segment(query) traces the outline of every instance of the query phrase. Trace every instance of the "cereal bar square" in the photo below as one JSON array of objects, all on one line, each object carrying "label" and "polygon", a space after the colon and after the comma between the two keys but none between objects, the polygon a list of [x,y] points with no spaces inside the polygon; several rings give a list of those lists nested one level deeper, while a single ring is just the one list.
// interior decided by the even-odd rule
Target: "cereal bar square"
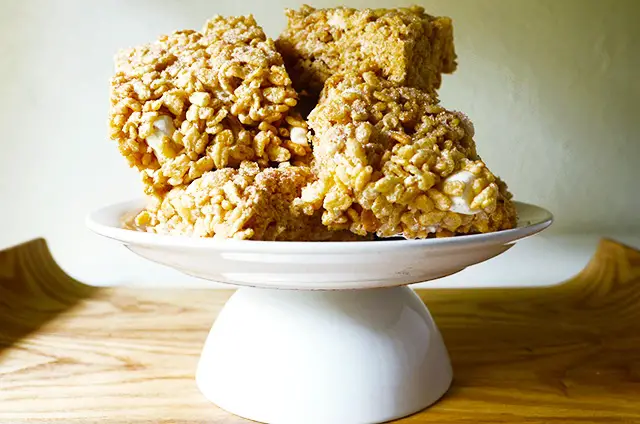
[{"label": "cereal bar square", "polygon": [[348,71],[360,72],[372,70],[396,83],[432,92],[441,86],[441,73],[452,73],[456,68],[456,55],[454,50],[452,21],[448,18],[431,16],[420,7],[389,9],[368,9],[360,10],[342,7],[327,9],[316,9],[304,5],[299,11],[287,9],[288,26],[275,42],[284,59],[297,91],[306,90],[311,96],[318,95],[328,77],[336,73]]}]

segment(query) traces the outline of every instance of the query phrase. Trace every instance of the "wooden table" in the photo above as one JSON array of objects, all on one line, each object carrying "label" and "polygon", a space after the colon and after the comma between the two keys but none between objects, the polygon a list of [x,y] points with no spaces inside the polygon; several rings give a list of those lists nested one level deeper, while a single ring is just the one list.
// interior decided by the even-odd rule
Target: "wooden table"
[{"label": "wooden table", "polygon": [[[194,374],[200,350],[212,322],[232,291],[194,290],[105,289],[89,287],[70,278],[56,266],[43,240],[37,240],[0,252],[0,424],[37,423],[248,423],[208,403],[195,387]],[[640,423],[640,252],[604,239],[590,263],[578,276],[563,284],[550,288],[425,290],[418,292],[427,302],[450,350],[455,372],[455,382],[443,401],[401,423]]]}]

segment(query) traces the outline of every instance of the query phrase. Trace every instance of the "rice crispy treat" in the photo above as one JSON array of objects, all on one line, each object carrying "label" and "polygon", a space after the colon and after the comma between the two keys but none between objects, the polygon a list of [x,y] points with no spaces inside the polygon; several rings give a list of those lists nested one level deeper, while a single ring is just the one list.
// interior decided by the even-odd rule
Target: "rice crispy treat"
[{"label": "rice crispy treat", "polygon": [[227,168],[209,172],[187,185],[175,187],[163,196],[158,196],[152,204],[135,218],[135,227],[154,233],[200,237],[293,241],[345,241],[363,239],[347,231],[331,231],[321,223],[321,212],[306,216],[292,209],[292,201],[299,196],[303,187],[314,179],[311,168],[292,166],[261,170],[257,163],[245,161],[237,169]]},{"label": "rice crispy treat", "polygon": [[309,215],[323,209],[322,223],[335,230],[347,229],[356,234],[376,233],[380,238],[401,235],[407,238],[420,238],[468,233],[482,233],[511,228],[516,224],[516,212],[505,185],[488,169],[476,152],[473,127],[464,115],[444,109],[433,95],[415,88],[401,87],[370,72],[361,75],[353,73],[333,76],[327,81],[320,103],[310,114],[309,123],[314,133],[314,161],[318,180],[305,187],[296,205]]},{"label": "rice crispy treat", "polygon": [[255,161],[261,167],[274,166],[280,163],[309,162],[310,149],[305,122],[293,108],[298,104],[297,95],[273,41],[267,38],[252,16],[226,18],[217,16],[206,23],[202,31],[185,30],[162,36],[155,42],[121,51],[115,58],[116,72],[111,81],[111,104],[109,116],[110,135],[130,164],[142,172],[145,191],[150,194],[166,192],[173,187],[189,183],[211,170],[238,166],[243,160]]},{"label": "rice crispy treat", "polygon": [[284,59],[297,91],[307,90],[312,97],[320,92],[326,79],[335,73],[350,71],[360,72],[372,70],[398,84],[433,91],[440,87],[442,73],[453,73],[456,68],[456,55],[454,49],[452,20],[446,17],[437,17],[426,14],[422,7],[390,9],[368,9],[360,10],[342,7],[327,9],[318,9],[305,5],[298,11],[287,9],[288,26],[275,43]]}]

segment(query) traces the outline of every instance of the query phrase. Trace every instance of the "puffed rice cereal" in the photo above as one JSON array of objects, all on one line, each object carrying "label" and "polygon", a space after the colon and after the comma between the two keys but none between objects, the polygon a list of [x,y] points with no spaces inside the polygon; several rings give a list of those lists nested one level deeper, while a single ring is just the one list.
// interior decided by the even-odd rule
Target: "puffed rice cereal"
[{"label": "puffed rice cereal", "polygon": [[333,231],[322,225],[320,212],[307,216],[299,213],[292,206],[293,200],[299,196],[303,187],[314,179],[311,169],[303,166],[286,166],[261,170],[257,163],[246,161],[241,163],[239,169],[227,168],[206,173],[189,184],[173,188],[168,193],[156,197],[154,202],[135,217],[135,228],[154,233],[199,237],[291,241],[345,241],[363,239],[348,231]]},{"label": "puffed rice cereal", "polygon": [[304,5],[298,11],[287,9],[288,26],[276,41],[276,45],[283,56],[296,89],[314,95],[320,92],[326,79],[335,73],[350,71],[360,72],[372,70],[398,84],[432,91],[440,87],[442,73],[452,73],[456,68],[456,55],[454,50],[452,22],[450,18],[427,15],[423,8],[416,6],[408,8],[388,9],[368,9],[360,10],[342,7],[327,9],[317,9]]},{"label": "puffed rice cereal", "polygon": [[418,89],[400,86],[371,72],[338,74],[327,80],[320,102],[308,118],[313,133],[314,165],[318,180],[305,187],[296,203],[307,215],[323,210],[322,222],[332,230],[348,230],[360,235],[375,233],[382,238],[401,234],[407,238],[420,238],[468,233],[495,231],[514,227],[516,218],[515,210],[506,187],[486,166],[476,152],[473,127],[464,115],[444,109],[433,95]]},{"label": "puffed rice cereal", "polygon": [[261,167],[276,166],[281,163],[309,163],[310,146],[305,143],[307,124],[294,109],[299,100],[273,41],[267,38],[252,16],[226,18],[217,16],[206,23],[202,31],[185,30],[162,36],[155,42],[121,51],[116,57],[116,72],[111,81],[111,104],[109,116],[110,135],[130,164],[141,171],[146,193],[161,193],[195,180],[211,170],[239,166],[242,161],[254,161]]}]

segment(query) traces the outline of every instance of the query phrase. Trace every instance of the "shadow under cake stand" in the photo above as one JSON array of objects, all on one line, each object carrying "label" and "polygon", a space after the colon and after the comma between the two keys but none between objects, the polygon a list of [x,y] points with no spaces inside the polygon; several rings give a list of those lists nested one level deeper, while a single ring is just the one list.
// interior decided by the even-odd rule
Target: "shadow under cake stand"
[{"label": "shadow under cake stand", "polygon": [[412,414],[436,402],[448,389],[452,380],[452,370],[444,342],[426,306],[407,285],[442,278],[505,252],[518,240],[540,232],[552,223],[551,213],[539,207],[516,201],[520,221],[517,228],[493,233],[440,239],[349,242],[274,242],[202,239],[159,235],[122,228],[122,217],[141,209],[142,202],[126,202],[100,209],[87,217],[87,226],[98,234],[118,241],[140,256],[199,278],[241,286],[228,301],[217,318],[205,343],[196,374],[197,385],[207,399],[231,413],[259,422],[283,424],[330,424],[379,423]]}]

